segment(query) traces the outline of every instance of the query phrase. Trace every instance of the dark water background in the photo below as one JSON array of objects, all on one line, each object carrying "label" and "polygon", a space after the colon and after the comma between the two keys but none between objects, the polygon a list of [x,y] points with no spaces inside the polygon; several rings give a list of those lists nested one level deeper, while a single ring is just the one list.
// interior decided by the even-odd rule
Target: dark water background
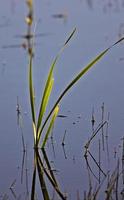
[{"label": "dark water background", "polygon": [[[101,122],[101,107],[104,101],[105,109],[105,117],[107,120],[108,112],[110,113],[109,126],[109,144],[111,163],[109,167],[106,159],[107,151],[103,153],[102,157],[105,170],[110,167],[111,170],[116,166],[117,157],[121,155],[122,138],[124,135],[124,89],[123,85],[124,79],[124,48],[123,42],[114,48],[89,72],[80,81],[66,96],[63,100],[60,107],[60,114],[66,115],[66,118],[58,118],[54,128],[54,140],[55,156],[50,141],[48,142],[47,149],[50,161],[54,161],[54,167],[58,170],[57,175],[62,190],[68,193],[69,199],[76,199],[77,190],[83,197],[83,192],[88,189],[88,183],[86,167],[84,156],[84,146],[90,136],[92,131],[91,124],[91,117],[93,108],[96,122],[95,127]],[[36,0],[34,4],[35,16],[35,20],[37,23],[36,33],[43,33],[44,37],[36,37],[35,42],[36,42],[34,63],[34,76],[36,100],[37,104],[39,104],[43,86],[51,62],[65,40],[74,27],[77,27],[77,32],[62,55],[56,67],[54,75],[55,81],[55,85],[48,110],[51,107],[61,91],[74,76],[78,72],[93,58],[99,53],[124,35],[124,0],[97,0],[93,1],[89,0],[54,1],[48,0]],[[33,160],[33,138],[29,100],[28,87],[28,82],[27,53],[21,46],[25,39],[16,36],[26,34],[26,25],[24,20],[27,13],[27,9],[25,1],[13,0],[0,1],[0,97],[0,195],[8,194],[10,200],[15,198],[9,188],[12,182],[16,179],[14,190],[18,198],[21,193],[21,200],[26,193],[26,181],[25,174],[27,168],[28,178],[29,194],[31,189],[31,184]],[[17,101],[17,95],[20,104],[22,117],[22,124],[25,142],[27,146],[27,163],[24,172],[24,177],[23,184],[20,183],[21,168],[23,152],[21,136],[21,131],[17,123],[17,115],[16,111]],[[98,158],[98,138],[96,138],[92,147],[92,153]],[[65,141],[66,160],[61,143],[66,129],[67,130]],[[63,14],[64,18],[57,18],[57,14]],[[92,166],[96,174],[98,169],[92,164]],[[37,183],[37,194],[40,195],[39,187]],[[115,148],[118,154],[115,157]],[[12,48],[17,45],[21,47]]]}]

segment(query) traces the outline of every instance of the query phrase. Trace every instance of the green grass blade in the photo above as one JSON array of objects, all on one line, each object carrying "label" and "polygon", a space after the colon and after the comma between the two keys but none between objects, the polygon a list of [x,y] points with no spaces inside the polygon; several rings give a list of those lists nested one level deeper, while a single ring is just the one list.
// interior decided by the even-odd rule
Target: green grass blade
[{"label": "green grass blade", "polygon": [[37,136],[36,131],[36,124],[35,126],[34,121],[32,124],[33,128],[34,140],[34,145],[36,145]]},{"label": "green grass blade", "polygon": [[[44,148],[48,139],[49,136],[51,132],[53,126],[56,118],[59,111],[59,106],[57,105],[54,110],[53,115],[50,122],[48,129],[45,135],[45,137],[42,144],[41,148]],[[40,139],[40,138],[39,137],[39,139]]]},{"label": "green grass blade", "polygon": [[39,137],[38,141],[39,140],[42,132],[46,124],[53,112],[55,108],[59,103],[63,97],[70,89],[86,72],[97,62],[99,61],[97,60],[100,60],[108,50],[107,48],[105,51],[100,54],[89,64],[75,77],[65,89],[61,94],[51,110],[46,119],[39,133]]},{"label": "green grass blade", "polygon": [[41,115],[43,116],[44,113],[46,109],[49,99],[53,86],[54,82],[54,78],[53,77],[50,81],[46,92],[45,95],[43,102]]},{"label": "green grass blade", "polygon": [[37,128],[37,133],[38,131],[42,121],[43,116],[45,112],[49,99],[52,89],[53,83],[53,70],[58,59],[58,55],[53,62],[50,68],[50,69],[46,83],[43,95],[41,102],[39,113],[38,117]]},{"label": "green grass blade", "polygon": [[29,86],[30,100],[31,109],[32,119],[34,125],[32,126],[36,126],[35,119],[35,110],[34,95],[33,81],[32,78],[32,56],[30,56],[29,63]]},{"label": "green grass blade", "polygon": [[90,69],[104,56],[111,48],[119,43],[123,40],[124,40],[124,38],[121,38],[121,39],[114,43],[113,45],[106,49],[101,53],[86,66],[76,77],[72,80],[61,94],[51,110],[48,115],[43,125],[40,130],[40,134],[39,134],[40,136],[44,128],[52,114],[55,108],[59,103],[61,100],[65,95],[72,87],[85,73],[89,71],[89,69]]},{"label": "green grass blade", "polygon": [[50,85],[51,80],[53,76],[53,71],[58,60],[60,56],[60,55],[68,43],[69,42],[76,31],[76,28],[74,28],[74,29],[67,39],[57,55],[53,61],[50,67],[50,69],[48,75],[48,76],[45,87],[43,94],[43,97],[42,98],[39,112],[37,126],[37,134],[41,125],[43,116],[45,112],[47,105],[49,101],[49,99],[51,92],[50,92],[48,96],[47,101],[45,101],[46,97],[46,96],[48,93],[48,92]]}]

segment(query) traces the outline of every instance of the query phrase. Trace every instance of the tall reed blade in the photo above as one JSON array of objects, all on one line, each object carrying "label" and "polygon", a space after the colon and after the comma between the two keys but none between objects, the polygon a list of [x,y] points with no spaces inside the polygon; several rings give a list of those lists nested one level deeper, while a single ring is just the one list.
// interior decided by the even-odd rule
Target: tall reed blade
[{"label": "tall reed blade", "polygon": [[51,93],[54,80],[53,77],[53,70],[58,59],[58,55],[53,62],[50,68],[50,69],[46,83],[43,95],[41,102],[39,113],[38,117],[37,128],[37,133],[38,131],[42,121],[43,116],[46,110],[46,109],[49,99]]},{"label": "tall reed blade", "polygon": [[35,114],[35,109],[34,94],[33,82],[32,77],[32,54],[29,58],[29,86],[30,100],[31,109],[32,119],[33,124],[34,136],[35,142],[36,140],[36,129]]},{"label": "tall reed blade", "polygon": [[53,86],[54,82],[54,78],[50,78],[52,79],[50,80],[47,88],[44,94],[42,101],[40,110],[39,115],[37,127],[37,134],[39,129],[39,128],[42,121],[43,116],[46,110],[47,105],[49,101],[49,99]]},{"label": "tall reed blade", "polygon": [[30,56],[29,61],[29,87],[30,97],[31,109],[32,115],[32,119],[35,125],[35,114],[34,99],[34,90],[33,86],[32,73],[32,56]]}]

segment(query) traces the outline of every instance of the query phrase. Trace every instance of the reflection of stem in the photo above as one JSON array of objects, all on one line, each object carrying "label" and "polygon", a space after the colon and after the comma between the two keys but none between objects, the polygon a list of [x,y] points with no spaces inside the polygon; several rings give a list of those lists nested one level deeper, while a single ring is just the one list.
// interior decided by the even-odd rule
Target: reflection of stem
[{"label": "reflection of stem", "polygon": [[21,114],[19,102],[18,97],[17,95],[17,102],[16,106],[17,116],[17,125],[19,125],[20,115]]},{"label": "reflection of stem", "polygon": [[15,200],[16,198],[17,200],[17,197],[13,189],[14,188],[10,188],[10,190]]},{"label": "reflection of stem", "polygon": [[58,184],[55,184],[58,182],[55,182],[53,178],[51,176],[47,171],[43,164],[42,160],[41,159],[38,151],[36,151],[37,159],[37,163],[39,167],[40,165],[40,168],[42,168],[48,179],[58,194],[61,198],[61,199],[66,200],[66,197],[63,195],[58,186]]},{"label": "reflection of stem", "polygon": [[106,178],[107,177],[104,177],[96,190],[93,195],[93,197],[94,195],[93,200],[96,200],[96,198],[98,194],[98,193],[102,186]]},{"label": "reflection of stem", "polygon": [[54,147],[53,136],[51,136],[51,141],[52,147],[54,158],[56,158],[55,149]]},{"label": "reflection of stem", "polygon": [[106,128],[106,137],[105,135],[106,139],[106,145],[107,153],[108,165],[110,163],[109,152],[108,138],[108,130],[109,122],[108,124],[109,120],[109,116],[110,114],[108,112],[108,117],[107,122],[108,120]]},{"label": "reflection of stem", "polygon": [[103,126],[107,124],[107,121],[103,122],[103,123],[98,125],[98,126],[94,131],[92,135],[88,141],[85,146],[86,150],[88,150],[90,144],[94,138],[101,129],[103,127],[105,127]]},{"label": "reflection of stem", "polygon": [[27,149],[26,152],[26,164],[25,162],[26,166],[26,184],[27,196],[29,195],[28,180],[28,174],[27,161]]},{"label": "reflection of stem", "polygon": [[92,169],[89,164],[88,159],[88,155],[85,154],[84,156],[86,163],[86,167],[87,165],[89,179],[90,187],[92,186],[91,182],[90,171],[91,173],[99,183],[99,180],[96,176],[92,170]]},{"label": "reflection of stem", "polygon": [[[108,185],[106,191],[106,196],[105,200],[109,200],[112,196],[112,193],[115,188],[115,186],[118,187],[118,182],[117,184],[118,180],[119,176],[120,176],[119,171],[119,159],[117,165],[117,166],[113,173],[112,174],[109,180]],[[117,197],[117,192],[119,191],[116,191],[116,195]]]},{"label": "reflection of stem", "polygon": [[[99,139],[99,160],[98,164],[99,162],[99,167],[101,166],[101,144]],[[101,173],[100,168],[99,169],[99,185],[101,181]]]},{"label": "reflection of stem", "polygon": [[39,178],[41,188],[44,199],[45,200],[50,200],[49,194],[47,189],[45,181],[44,176],[43,168],[39,159],[39,155],[36,156],[37,165],[36,163],[37,167]]},{"label": "reflection of stem", "polygon": [[35,193],[36,179],[36,156],[34,151],[34,169],[33,174],[32,183],[31,196],[31,200],[34,200],[35,198]]},{"label": "reflection of stem", "polygon": [[18,96],[17,97],[17,109],[16,107],[17,115],[17,123],[20,128],[21,132],[22,142],[23,150],[24,152],[26,148],[25,145],[24,137],[23,130],[23,122],[21,112],[19,101]]},{"label": "reflection of stem", "polygon": [[65,150],[65,146],[63,144],[62,147],[65,159],[67,159],[66,151]]},{"label": "reflection of stem", "polygon": [[94,162],[102,173],[103,173],[104,176],[106,176],[105,172],[101,169],[100,165],[98,164],[96,160],[90,152],[88,149],[89,156],[90,155]]},{"label": "reflection of stem", "polygon": [[124,186],[124,137],[121,139],[123,140],[122,147],[122,180]]},{"label": "reflection of stem", "polygon": [[61,145],[62,145],[62,147],[65,159],[67,159],[67,157],[65,149],[65,139],[67,131],[65,130],[64,134]]},{"label": "reflection of stem", "polygon": [[88,173],[89,186],[88,195],[85,190],[84,196],[84,200],[92,200],[90,199],[94,200],[98,199],[97,198],[98,193],[102,186],[104,181],[105,181],[106,177],[105,175],[104,177],[98,186],[98,188],[97,186],[93,192],[92,191],[93,189],[91,181],[91,174],[95,177],[98,182],[99,182],[99,180],[94,174],[90,167],[89,163],[88,162],[87,155],[85,155],[86,164]]},{"label": "reflection of stem", "polygon": [[118,198],[118,191],[119,177],[119,161],[118,159],[117,168],[117,177],[116,181],[115,192],[116,200],[120,200]]},{"label": "reflection of stem", "polygon": [[[86,200],[88,199],[92,199],[95,200],[98,193],[101,187],[101,185],[103,181],[101,183],[101,171],[104,176],[106,179],[106,174],[104,172],[101,168],[101,152],[100,139],[99,142],[99,158],[98,163],[96,160],[89,150],[90,145],[93,140],[102,128],[106,125],[107,121],[103,121],[105,122],[100,123],[94,131],[94,127],[91,128],[93,128],[93,132],[90,138],[86,144],[85,145],[85,152],[84,156],[86,161],[87,171],[88,171],[89,183],[89,190],[87,195],[84,196],[86,196]],[[99,170],[99,177],[97,177],[90,166],[88,159],[88,155],[90,155],[90,157],[91,157],[98,168]],[[99,185],[95,190],[95,191],[92,192],[91,174],[92,174],[94,178],[98,181]]]},{"label": "reflection of stem", "polygon": [[24,169],[25,157],[25,153],[27,152],[23,151],[22,163],[21,172],[21,185],[23,183],[23,179]]},{"label": "reflection of stem", "polygon": [[42,152],[44,156],[45,161],[47,165],[49,171],[51,175],[51,176],[53,179],[56,185],[58,186],[57,182],[54,175],[53,170],[51,168],[47,155],[44,149],[42,149]]},{"label": "reflection of stem", "polygon": [[12,183],[10,187],[11,188],[15,185],[16,181],[16,178]]},{"label": "reflection of stem", "polygon": [[94,114],[94,107],[92,110],[92,117],[91,121],[92,127],[92,132],[94,132],[95,119]]},{"label": "reflection of stem", "polygon": [[[86,193],[84,195],[86,196],[86,200],[88,199],[91,199],[91,192],[92,192],[92,182],[91,182],[91,174],[93,175],[96,179],[98,178],[94,175],[94,173],[92,172],[92,169],[90,167],[89,163],[88,162],[87,156],[85,156],[85,160],[86,160],[87,172],[88,172],[88,180],[89,180],[89,191],[88,191],[88,195],[86,195]],[[90,173],[92,173],[90,174]],[[87,197],[87,196],[89,196]]]},{"label": "reflection of stem", "polygon": [[[101,131],[102,129],[102,140],[103,150],[104,152],[104,147],[105,149],[104,144],[104,130],[102,125]],[[102,111],[102,123],[103,125],[104,118],[104,102],[101,107]]]},{"label": "reflection of stem", "polygon": [[67,132],[66,129],[62,140],[62,146],[66,145],[65,144],[65,137]]},{"label": "reflection of stem", "polygon": [[[15,200],[16,198],[17,200],[17,197],[15,192],[13,188],[16,182],[16,178],[12,183],[9,189],[10,189],[11,192]],[[3,197],[3,199],[4,199],[4,198]]]}]

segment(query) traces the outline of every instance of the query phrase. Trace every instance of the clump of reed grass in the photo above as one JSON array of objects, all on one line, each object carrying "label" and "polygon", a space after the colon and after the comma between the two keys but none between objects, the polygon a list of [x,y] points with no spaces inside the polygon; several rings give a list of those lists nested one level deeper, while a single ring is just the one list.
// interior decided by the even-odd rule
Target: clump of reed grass
[{"label": "clump of reed grass", "polygon": [[[67,45],[75,33],[76,32],[76,28],[73,30],[63,45],[56,57],[54,58],[52,63],[50,67],[43,93],[41,100],[40,107],[38,113],[38,117],[36,120],[36,112],[34,95],[33,74],[33,59],[34,53],[32,37],[30,37],[30,35],[32,36],[33,35],[31,31],[32,26],[33,22],[33,1],[31,0],[27,0],[27,4],[28,6],[29,12],[26,18],[27,28],[27,35],[29,36],[27,39],[28,46],[29,64],[29,86],[30,102],[32,118],[33,129],[34,139],[34,147],[37,148],[39,147],[44,148],[46,144],[57,116],[59,112],[60,103],[63,98],[78,81],[100,60],[101,60],[110,49],[122,41],[124,38],[122,38],[96,56],[96,57],[77,74],[67,86],[60,94],[54,105],[43,122],[43,120],[49,101],[54,83],[54,79],[53,72],[60,55]],[[47,126],[47,129],[43,136],[44,129],[46,128]],[[40,144],[41,138],[42,137],[42,141]]]}]

